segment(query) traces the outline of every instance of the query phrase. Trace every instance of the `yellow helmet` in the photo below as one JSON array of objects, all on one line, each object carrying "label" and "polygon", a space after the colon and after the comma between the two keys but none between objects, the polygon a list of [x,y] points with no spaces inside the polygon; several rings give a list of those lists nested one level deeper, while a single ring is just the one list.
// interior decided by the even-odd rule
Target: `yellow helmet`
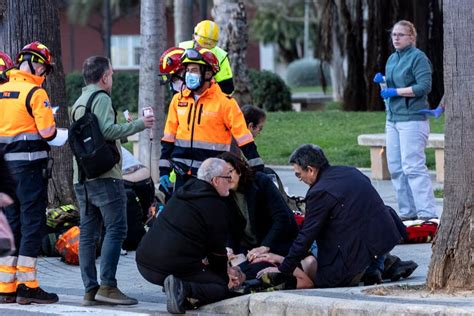
[{"label": "yellow helmet", "polygon": [[219,29],[218,24],[214,22],[209,20],[203,20],[196,25],[194,29],[194,38],[198,45],[204,48],[212,49],[216,46],[219,36]]}]

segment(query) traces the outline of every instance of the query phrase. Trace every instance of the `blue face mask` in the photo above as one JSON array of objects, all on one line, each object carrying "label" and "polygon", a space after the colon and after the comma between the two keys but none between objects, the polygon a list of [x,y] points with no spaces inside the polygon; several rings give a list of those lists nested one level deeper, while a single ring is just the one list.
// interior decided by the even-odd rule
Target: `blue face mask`
[{"label": "blue face mask", "polygon": [[185,81],[187,88],[191,90],[195,90],[199,88],[201,85],[201,78],[200,74],[191,73],[187,72],[185,76]]}]

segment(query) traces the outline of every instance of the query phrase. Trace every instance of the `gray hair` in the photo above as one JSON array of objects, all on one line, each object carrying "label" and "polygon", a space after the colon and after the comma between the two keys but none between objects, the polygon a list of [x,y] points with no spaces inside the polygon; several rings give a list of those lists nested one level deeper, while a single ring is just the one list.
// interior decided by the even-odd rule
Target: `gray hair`
[{"label": "gray hair", "polygon": [[82,71],[84,81],[86,85],[95,83],[99,82],[103,75],[109,70],[111,66],[110,61],[107,57],[99,56],[91,56],[84,61]]},{"label": "gray hair", "polygon": [[289,163],[298,165],[304,170],[311,166],[319,170],[323,167],[330,164],[325,156],[323,150],[319,146],[312,144],[304,144],[294,150],[289,159]]},{"label": "gray hair", "polygon": [[227,163],[223,160],[218,158],[209,158],[204,161],[203,162],[199,168],[197,174],[197,178],[206,182],[210,183],[213,178],[222,174],[225,168],[226,164]]}]

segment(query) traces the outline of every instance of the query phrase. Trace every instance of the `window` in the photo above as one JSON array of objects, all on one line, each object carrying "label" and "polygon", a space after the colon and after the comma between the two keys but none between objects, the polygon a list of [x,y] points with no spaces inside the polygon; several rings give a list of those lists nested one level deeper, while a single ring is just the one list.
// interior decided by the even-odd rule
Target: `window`
[{"label": "window", "polygon": [[111,59],[113,67],[118,70],[123,69],[123,70],[130,69],[139,69],[140,53],[141,49],[140,44],[140,35],[112,35],[111,40]]}]

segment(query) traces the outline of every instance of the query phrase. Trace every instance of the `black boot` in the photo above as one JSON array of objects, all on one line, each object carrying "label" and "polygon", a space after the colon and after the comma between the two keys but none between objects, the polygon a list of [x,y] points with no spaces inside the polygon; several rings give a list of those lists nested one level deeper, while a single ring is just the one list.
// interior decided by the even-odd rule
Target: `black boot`
[{"label": "black boot", "polygon": [[384,278],[382,279],[389,279],[393,282],[397,281],[401,278],[407,278],[415,271],[418,266],[415,262],[411,260],[409,261],[402,261],[397,257],[395,257],[399,260],[395,260],[391,265],[387,265],[382,277]]},{"label": "black boot", "polygon": [[372,285],[377,284],[381,284],[383,283],[382,274],[379,269],[375,269],[374,271],[364,273],[364,274],[361,280],[364,284],[364,286]]},{"label": "black boot", "polygon": [[188,293],[187,288],[184,283],[184,282],[170,274],[164,281],[164,290],[166,294],[167,298],[167,311],[172,314],[182,314],[186,312],[186,304]]},{"label": "black boot", "polygon": [[17,289],[17,293],[16,302],[19,304],[24,305],[33,303],[42,304],[50,304],[55,303],[59,300],[57,294],[45,292],[44,290],[39,287],[35,288],[30,288],[24,284],[20,284]]}]

